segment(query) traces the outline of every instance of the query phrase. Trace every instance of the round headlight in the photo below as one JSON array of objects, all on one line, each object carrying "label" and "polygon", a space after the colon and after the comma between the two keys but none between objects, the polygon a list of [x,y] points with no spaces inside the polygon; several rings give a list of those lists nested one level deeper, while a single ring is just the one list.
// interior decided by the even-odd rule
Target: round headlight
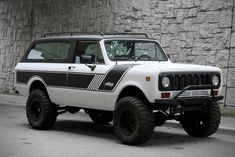
[{"label": "round headlight", "polygon": [[163,77],[162,81],[162,85],[164,88],[168,88],[170,85],[170,81],[169,77]]},{"label": "round headlight", "polygon": [[218,76],[214,75],[212,79],[212,84],[214,87],[219,85],[219,83],[220,81]]}]

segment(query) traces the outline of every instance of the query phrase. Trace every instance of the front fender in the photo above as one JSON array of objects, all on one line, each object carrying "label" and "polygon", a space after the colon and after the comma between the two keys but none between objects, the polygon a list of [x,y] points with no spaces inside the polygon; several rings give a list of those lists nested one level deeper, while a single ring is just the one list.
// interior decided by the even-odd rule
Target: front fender
[{"label": "front fender", "polygon": [[127,76],[129,77],[124,77],[123,79],[115,90],[116,91],[105,93],[105,101],[107,105],[109,110],[114,110],[116,104],[119,96],[124,89],[129,86],[133,86],[139,89],[143,93],[150,103],[154,103],[156,98],[157,92],[157,77],[151,77],[151,79],[150,81],[146,81],[146,78],[142,76],[137,77],[135,76]]}]

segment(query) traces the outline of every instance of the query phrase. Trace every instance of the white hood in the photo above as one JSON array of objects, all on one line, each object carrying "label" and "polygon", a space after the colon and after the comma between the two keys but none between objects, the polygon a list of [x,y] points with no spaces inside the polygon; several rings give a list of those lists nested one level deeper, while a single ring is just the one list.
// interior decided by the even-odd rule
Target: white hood
[{"label": "white hood", "polygon": [[169,63],[157,63],[159,64],[155,64],[154,67],[158,68],[161,72],[212,72],[217,71],[215,72],[220,72],[220,69],[216,67],[200,65],[190,64],[185,64]]},{"label": "white hood", "polygon": [[139,61],[135,62],[118,62],[119,66],[121,64],[136,64],[138,68],[138,65],[144,68],[151,69],[156,69],[161,72],[218,72],[222,73],[221,72],[220,68],[209,66],[202,65],[188,64],[183,64],[167,62],[142,62]]}]

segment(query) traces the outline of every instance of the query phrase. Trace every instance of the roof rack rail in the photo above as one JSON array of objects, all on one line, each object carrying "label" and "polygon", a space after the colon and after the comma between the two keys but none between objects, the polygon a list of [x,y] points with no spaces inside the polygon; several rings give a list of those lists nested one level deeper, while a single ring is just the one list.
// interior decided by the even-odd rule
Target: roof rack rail
[{"label": "roof rack rail", "polygon": [[145,33],[139,33],[125,32],[117,32],[113,33],[104,33],[104,35],[142,35],[146,37],[147,37],[149,36]]},{"label": "roof rack rail", "polygon": [[149,36],[145,33],[139,33],[123,32],[108,33],[98,32],[58,32],[56,33],[47,33],[42,36],[43,37],[58,35],[69,35],[71,36],[76,35],[80,35],[78,34],[83,35],[89,35],[87,34],[92,35],[102,35],[100,36],[109,35],[141,35],[147,37]]},{"label": "roof rack rail", "polygon": [[85,35],[89,34],[92,35],[103,35],[103,32],[58,32],[54,33],[47,33],[42,36],[44,37],[58,35],[70,35],[70,36],[82,34]]}]

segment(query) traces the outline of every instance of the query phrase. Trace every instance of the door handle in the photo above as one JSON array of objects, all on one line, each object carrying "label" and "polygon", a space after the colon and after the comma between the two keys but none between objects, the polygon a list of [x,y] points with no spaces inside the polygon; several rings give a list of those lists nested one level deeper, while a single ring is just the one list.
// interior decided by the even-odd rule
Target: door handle
[{"label": "door handle", "polygon": [[95,71],[94,70],[96,67],[96,65],[91,64],[87,64],[85,65],[91,69],[91,71]]},{"label": "door handle", "polygon": [[69,65],[68,70],[74,70],[75,68],[75,66],[70,66]]}]

